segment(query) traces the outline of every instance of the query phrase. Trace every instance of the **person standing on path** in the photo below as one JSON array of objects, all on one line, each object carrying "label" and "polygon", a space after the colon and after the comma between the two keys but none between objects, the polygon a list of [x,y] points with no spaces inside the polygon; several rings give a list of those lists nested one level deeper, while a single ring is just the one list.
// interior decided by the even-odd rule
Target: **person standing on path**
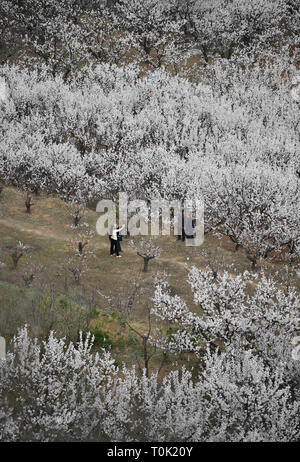
[{"label": "person standing on path", "polygon": [[121,257],[119,254],[118,238],[117,233],[121,232],[124,229],[125,225],[124,225],[120,228],[119,229],[117,224],[115,224],[112,229],[110,241],[111,243],[110,249],[110,253],[111,257],[115,252],[117,257]]}]

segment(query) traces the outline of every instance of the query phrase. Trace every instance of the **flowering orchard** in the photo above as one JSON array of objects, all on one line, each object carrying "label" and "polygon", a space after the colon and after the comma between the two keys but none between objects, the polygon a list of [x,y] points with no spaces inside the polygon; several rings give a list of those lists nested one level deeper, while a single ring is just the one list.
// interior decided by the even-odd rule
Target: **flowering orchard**
[{"label": "flowering orchard", "polygon": [[[23,193],[24,222],[31,224],[39,211],[38,198],[42,194],[65,201],[69,221],[68,238],[60,248],[57,234],[55,256],[67,250],[56,277],[74,280],[69,303],[62,301],[59,316],[55,312],[57,297],[54,279],[46,288],[39,288],[46,301],[38,308],[32,303],[32,318],[45,326],[45,336],[31,330],[30,325],[10,331],[4,314],[0,312],[0,336],[10,332],[0,358],[0,441],[300,441],[299,290],[294,282],[299,272],[300,250],[300,128],[299,51],[300,9],[298,0],[144,0],[110,1],[2,0],[0,6],[0,208],[10,187]],[[216,268],[211,261],[206,268],[187,264],[186,292],[180,290],[175,275],[159,275],[149,284],[155,262],[173,258],[171,244],[166,253],[154,239],[134,239],[125,249],[144,264],[142,290],[151,287],[147,301],[147,335],[132,321],[129,308],[125,325],[138,333],[144,345],[145,369],[141,374],[135,364],[119,365],[104,338],[101,350],[87,327],[97,318],[99,305],[84,280],[100,251],[94,247],[95,233],[88,222],[88,206],[102,200],[117,203],[120,192],[126,194],[130,202],[204,202],[204,234],[208,239],[224,241],[247,258],[247,270]],[[28,245],[21,234],[15,244],[0,245],[0,282],[9,269],[1,260],[8,254],[12,260],[14,284],[26,259],[27,265],[22,279],[26,289],[31,288],[46,262],[28,263],[27,256],[39,255],[40,247]],[[168,372],[148,368],[151,348],[170,360]],[[127,300],[117,283],[113,299],[103,295],[113,311],[115,304],[132,306],[134,296]],[[97,265],[98,295],[106,262]],[[285,264],[288,279],[277,277]],[[82,289],[82,298],[74,303],[75,292]],[[84,304],[90,307],[84,322]],[[125,278],[116,273],[120,285]]]}]

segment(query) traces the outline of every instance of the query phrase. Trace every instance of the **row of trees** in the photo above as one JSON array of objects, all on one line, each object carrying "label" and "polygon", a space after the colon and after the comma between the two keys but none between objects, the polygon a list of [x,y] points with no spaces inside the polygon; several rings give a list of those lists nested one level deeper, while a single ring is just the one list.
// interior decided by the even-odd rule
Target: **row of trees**
[{"label": "row of trees", "polygon": [[160,67],[169,63],[178,68],[178,64],[196,53],[202,60],[204,64],[208,64],[212,58],[219,57],[229,59],[242,53],[254,52],[259,56],[267,49],[276,49],[285,45],[289,48],[297,44],[299,36],[299,6],[297,0],[254,0],[250,2],[246,0],[146,0],[142,3],[137,0],[117,1],[85,1],[65,0],[61,2],[56,0],[21,0],[17,1],[2,0],[0,14],[0,44],[3,63],[12,56],[30,63],[43,62],[53,75],[63,71],[65,79],[79,65],[91,59],[98,63],[116,63],[129,58],[140,64]]}]

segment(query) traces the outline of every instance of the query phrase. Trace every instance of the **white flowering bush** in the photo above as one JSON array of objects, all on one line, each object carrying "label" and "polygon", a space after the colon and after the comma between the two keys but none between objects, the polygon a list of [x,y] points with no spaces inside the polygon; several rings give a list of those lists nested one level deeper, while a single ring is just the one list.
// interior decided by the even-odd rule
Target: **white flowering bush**
[{"label": "white flowering bush", "polygon": [[13,340],[12,353],[7,354],[6,360],[1,362],[1,410],[8,406],[9,418],[13,418],[13,432],[9,428],[10,424],[5,422],[2,417],[0,429],[1,440],[10,435],[9,439],[36,440],[50,441],[68,438],[72,439],[80,433],[83,439],[88,437],[97,421],[96,414],[100,418],[102,406],[99,394],[100,387],[112,376],[117,372],[109,355],[91,355],[91,339],[88,335],[85,340],[81,337],[79,342],[75,345],[71,342],[68,346],[63,339],[58,340],[52,331],[47,339],[40,345],[37,340],[29,337],[27,328],[23,328]]},{"label": "white flowering bush", "polygon": [[246,272],[235,277],[226,271],[222,273],[192,267],[189,272],[188,281],[192,289],[194,301],[199,313],[192,312],[181,297],[171,294],[166,281],[161,281],[156,287],[152,312],[155,316],[179,327],[176,332],[167,337],[159,339],[162,347],[175,351],[189,351],[201,356],[203,348],[221,346],[227,350],[238,347],[248,350],[256,349],[270,361],[273,353],[282,355],[284,350],[284,355],[287,361],[291,353],[291,340],[299,328],[299,316],[300,298],[295,288],[289,287],[285,290],[278,288],[276,280],[263,274],[259,278]]}]

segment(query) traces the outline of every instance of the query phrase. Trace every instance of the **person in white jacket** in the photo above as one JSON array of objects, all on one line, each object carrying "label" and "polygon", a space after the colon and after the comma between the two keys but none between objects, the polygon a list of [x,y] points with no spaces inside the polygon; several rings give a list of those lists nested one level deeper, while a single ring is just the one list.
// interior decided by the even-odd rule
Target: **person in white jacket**
[{"label": "person in white jacket", "polygon": [[112,229],[111,232],[110,240],[111,244],[110,249],[110,255],[113,256],[115,252],[117,257],[121,257],[119,254],[118,242],[118,238],[117,233],[122,231],[124,229],[125,225],[124,225],[120,228],[119,229],[117,224],[115,224]]}]

